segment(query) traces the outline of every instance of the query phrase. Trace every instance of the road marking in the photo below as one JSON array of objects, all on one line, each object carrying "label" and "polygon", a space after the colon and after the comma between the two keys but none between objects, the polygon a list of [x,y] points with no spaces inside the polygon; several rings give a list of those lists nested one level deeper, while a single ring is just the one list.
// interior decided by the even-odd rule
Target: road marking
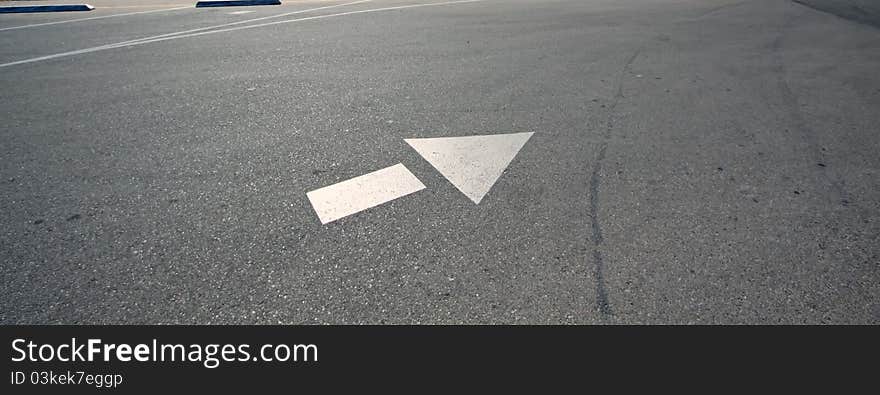
[{"label": "road marking", "polygon": [[183,7],[169,8],[164,9],[143,11],[116,14],[99,16],[84,18],[66,20],[34,24],[1,28],[0,31],[4,31],[51,25],[84,21],[101,19],[133,15],[152,13],[186,9],[192,9],[192,6],[187,6]]},{"label": "road marking", "polygon": [[379,205],[426,188],[402,163],[383,169],[309,192],[307,196],[310,201],[322,224],[326,224],[336,220]]},{"label": "road marking", "polygon": [[458,137],[405,139],[407,143],[458,189],[476,204],[480,202],[499,178],[516,155],[534,133],[522,133]]},{"label": "road marking", "polygon": [[[244,26],[185,34],[185,32],[170,33],[164,35],[89,48],[28,59],[0,64],[0,68],[42,61],[118,48],[145,44],[183,38],[255,28],[275,25],[351,15],[396,10],[420,7],[440,6],[481,2],[487,0],[462,0],[456,1],[433,3],[428,3],[363,10],[315,16]],[[256,20],[270,18],[266,17],[199,29],[193,29],[192,31],[212,29],[218,27],[250,22]],[[337,6],[360,3],[368,0],[363,0],[358,2],[343,4]],[[330,6],[322,8],[335,7]],[[300,11],[306,12],[311,10]]]},{"label": "road marking", "polygon": [[242,10],[244,11],[240,11],[230,12],[227,14],[231,15],[239,15],[243,14],[252,13],[256,11],[248,10]]},{"label": "road marking", "polygon": [[95,52],[104,50],[137,45],[141,43],[145,43],[169,40],[179,36],[184,37],[203,34],[196,32],[237,25],[269,19],[331,8],[353,5],[373,1],[371,0],[359,0],[353,2],[331,5],[273,15],[217,25],[177,32],[168,33],[160,35],[125,41],[117,43],[57,54],[8,63],[4,64],[0,64],[0,68],[21,64],[53,59],[63,57]]},{"label": "road marking", "polygon": [[175,37],[185,35],[198,35],[193,33],[225,27],[232,26],[276,18],[326,9],[358,4],[373,1],[371,0],[360,0],[352,2],[319,7],[266,16],[217,25],[177,32],[168,33],[160,35],[131,40],[113,44],[106,45],[100,47],[111,47],[106,49],[116,48],[122,46],[130,46],[134,43],[145,41],[151,42],[158,41],[163,41],[167,37]]}]

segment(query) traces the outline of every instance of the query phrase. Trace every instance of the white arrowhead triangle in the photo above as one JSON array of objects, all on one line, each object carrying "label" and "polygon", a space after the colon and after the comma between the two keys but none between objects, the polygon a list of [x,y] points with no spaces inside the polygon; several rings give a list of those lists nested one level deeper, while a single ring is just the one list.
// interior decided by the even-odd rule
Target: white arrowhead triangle
[{"label": "white arrowhead triangle", "polygon": [[477,205],[488,192],[533,133],[521,133],[458,137],[428,138],[404,139],[407,143],[457,188]]}]

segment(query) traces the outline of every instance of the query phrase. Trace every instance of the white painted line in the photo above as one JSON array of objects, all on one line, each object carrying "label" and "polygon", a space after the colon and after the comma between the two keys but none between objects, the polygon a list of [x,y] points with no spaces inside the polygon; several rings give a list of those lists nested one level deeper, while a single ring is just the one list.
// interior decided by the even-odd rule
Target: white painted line
[{"label": "white painted line", "polygon": [[278,14],[217,25],[164,34],[137,39],[96,47],[94,48],[108,49],[117,48],[123,46],[130,46],[143,41],[153,42],[154,41],[165,41],[161,39],[168,37],[175,37],[181,35],[188,35],[198,32],[225,27],[232,26],[287,16],[326,9],[358,4],[373,1],[371,0],[358,0],[352,2],[318,7]]},{"label": "white painted line", "polygon": [[242,10],[244,11],[240,11],[230,12],[227,14],[231,15],[239,15],[251,13],[255,12],[256,11],[248,10]]},{"label": "white painted line", "polygon": [[[486,0],[462,0],[434,3],[428,3],[363,10],[321,15],[309,17],[244,26],[185,34],[186,32],[171,33],[158,36],[89,48],[28,59],[0,64],[0,68],[42,61],[118,48],[145,44],[183,38],[201,36],[211,34],[228,32],[275,25],[328,18],[342,16],[413,8],[461,4],[481,2]],[[199,29],[193,29],[192,31],[212,29],[217,27],[245,23],[270,17],[259,18]],[[348,3],[346,4],[355,4],[360,2]],[[322,7],[327,8],[334,6]],[[311,10],[300,11],[306,12]]]},{"label": "white painted line", "polygon": [[306,193],[322,224],[325,224],[424,189],[425,187],[402,163]]},{"label": "white painted line", "polygon": [[0,31],[4,31],[51,25],[76,22],[93,20],[125,16],[144,14],[171,11],[185,9],[191,9],[194,7],[188,6],[183,7],[169,8],[144,11],[107,15],[99,16],[75,19],[66,20],[34,24],[1,28]]},{"label": "white painted line", "polygon": [[[164,34],[110,44],[61,54],[51,55],[46,59],[40,58],[36,60],[45,60],[84,53],[88,53],[127,46],[133,46],[139,43],[145,43],[168,40],[179,36],[184,37],[198,35],[193,33],[214,29],[259,21],[315,11],[326,9],[358,4],[373,1],[371,0],[359,0],[352,2],[312,8],[245,20],[217,25]],[[8,65],[6,64],[0,64],[0,68]],[[27,64],[31,61],[23,61]]]},{"label": "white painted line", "polygon": [[480,202],[499,178],[516,155],[534,133],[527,133],[502,134],[478,136],[406,139],[404,140],[458,189],[476,204]]}]

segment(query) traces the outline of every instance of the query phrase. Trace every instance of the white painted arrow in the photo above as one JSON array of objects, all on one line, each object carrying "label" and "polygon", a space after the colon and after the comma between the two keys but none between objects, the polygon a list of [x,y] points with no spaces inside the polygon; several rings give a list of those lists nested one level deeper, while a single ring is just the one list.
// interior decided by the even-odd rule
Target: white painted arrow
[{"label": "white painted arrow", "polygon": [[477,136],[405,139],[405,141],[459,190],[478,205],[533,133],[524,133],[502,134]]}]

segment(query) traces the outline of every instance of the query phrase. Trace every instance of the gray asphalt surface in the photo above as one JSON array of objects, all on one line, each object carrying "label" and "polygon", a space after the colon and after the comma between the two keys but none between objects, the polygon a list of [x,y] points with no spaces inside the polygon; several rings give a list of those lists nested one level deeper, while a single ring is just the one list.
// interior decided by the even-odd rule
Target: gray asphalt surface
[{"label": "gray asphalt surface", "polygon": [[[478,2],[367,12],[187,37],[5,66],[12,62],[142,38],[341,3],[337,1],[287,2],[282,6],[227,9],[183,9],[0,31],[0,323],[199,323],[879,323],[880,312],[880,28],[787,0],[487,0]],[[535,132],[479,206],[472,203],[402,140],[406,138],[521,132]],[[428,189],[322,226],[305,192],[403,162]],[[159,0],[131,0],[132,8],[66,14],[1,15],[0,28],[150,9]],[[251,23],[440,1],[436,0],[376,0]]]}]

